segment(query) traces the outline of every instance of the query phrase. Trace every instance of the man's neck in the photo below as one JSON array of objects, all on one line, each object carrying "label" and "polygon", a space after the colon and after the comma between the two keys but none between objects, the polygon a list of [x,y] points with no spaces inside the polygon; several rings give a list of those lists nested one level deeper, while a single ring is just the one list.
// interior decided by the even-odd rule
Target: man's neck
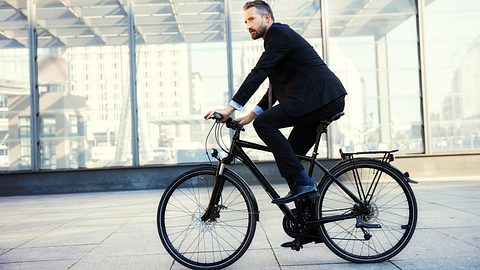
[{"label": "man's neck", "polygon": [[273,24],[275,22],[271,22],[273,23],[267,24],[267,28],[264,35],[263,35],[262,39],[264,39],[265,36],[268,31]]}]

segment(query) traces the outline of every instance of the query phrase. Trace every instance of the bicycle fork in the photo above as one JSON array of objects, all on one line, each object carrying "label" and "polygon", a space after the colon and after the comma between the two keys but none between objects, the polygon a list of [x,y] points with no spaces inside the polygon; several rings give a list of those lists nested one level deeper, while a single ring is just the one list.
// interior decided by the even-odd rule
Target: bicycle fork
[{"label": "bicycle fork", "polygon": [[215,174],[214,185],[209,203],[204,213],[201,218],[202,221],[215,221],[216,218],[220,217],[219,213],[220,209],[219,209],[218,205],[220,201],[221,195],[225,182],[225,178],[223,173],[227,165],[226,160],[218,161],[217,169]]}]

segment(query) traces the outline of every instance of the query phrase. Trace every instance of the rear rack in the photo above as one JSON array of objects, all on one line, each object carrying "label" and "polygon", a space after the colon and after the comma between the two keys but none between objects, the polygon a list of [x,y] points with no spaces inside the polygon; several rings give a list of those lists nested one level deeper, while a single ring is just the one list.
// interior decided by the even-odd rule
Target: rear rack
[{"label": "rear rack", "polygon": [[342,149],[339,150],[342,160],[350,160],[354,158],[354,156],[359,155],[384,155],[380,158],[382,162],[386,162],[388,163],[393,162],[395,158],[393,153],[400,151],[397,149],[393,150],[381,151],[371,151],[351,152],[343,152]]}]

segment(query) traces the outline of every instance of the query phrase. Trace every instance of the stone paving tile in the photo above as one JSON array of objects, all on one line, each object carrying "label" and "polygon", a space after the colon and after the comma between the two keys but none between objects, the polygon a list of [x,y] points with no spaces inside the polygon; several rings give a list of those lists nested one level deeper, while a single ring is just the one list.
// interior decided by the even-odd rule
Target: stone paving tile
[{"label": "stone paving tile", "polygon": [[277,270],[281,269],[271,249],[257,249],[255,250],[249,249],[239,260],[232,265],[224,269],[234,270],[232,269],[239,269],[272,270]]},{"label": "stone paving tile", "polygon": [[429,270],[433,269],[436,270],[473,270],[480,269],[480,262],[477,255],[476,257],[462,257],[453,259],[451,258],[440,258],[433,260],[429,259],[425,259],[419,260],[411,259],[403,261],[396,261],[395,264],[401,269]]},{"label": "stone paving tile", "polygon": [[68,269],[78,260],[62,260],[58,261],[38,261],[24,262],[4,264],[0,262],[0,270],[31,270],[29,269],[36,270],[61,270]]},{"label": "stone paving tile", "polygon": [[87,255],[95,246],[93,245],[79,245],[77,246],[62,246],[46,247],[24,248],[19,248],[13,249],[5,253],[0,257],[2,263],[34,262],[35,261],[48,261],[71,260],[80,259]]},{"label": "stone paving tile", "polygon": [[82,259],[73,265],[74,266],[68,269],[72,270],[119,270],[128,269],[141,270],[164,269],[168,269],[172,266],[173,260],[168,256],[161,254],[151,254],[153,255],[127,256],[107,256],[109,257],[101,256],[87,256]]},{"label": "stone paving tile", "polygon": [[360,270],[399,270],[394,264],[387,262],[382,263],[372,264],[360,264],[338,263],[323,263],[313,264],[291,265],[286,265],[282,266],[282,270],[324,270],[322,269],[329,270],[347,270],[351,269]]},{"label": "stone paving tile", "polygon": [[159,239],[157,234],[152,234],[149,232],[136,232],[134,233],[115,233],[95,248],[94,252],[92,252],[91,256],[99,257],[106,256],[135,256],[161,254],[167,254]]},{"label": "stone paving tile", "polygon": [[95,227],[97,226],[92,226],[86,227],[61,227],[44,234],[21,246],[24,247],[37,247],[58,246],[81,245],[97,245],[103,241],[112,234],[114,230],[118,228],[118,226],[111,227],[105,226]]}]

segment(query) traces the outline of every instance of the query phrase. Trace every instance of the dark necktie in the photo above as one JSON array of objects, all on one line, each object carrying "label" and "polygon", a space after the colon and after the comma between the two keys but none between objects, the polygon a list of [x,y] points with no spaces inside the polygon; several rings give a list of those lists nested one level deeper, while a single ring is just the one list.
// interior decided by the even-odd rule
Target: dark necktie
[{"label": "dark necktie", "polygon": [[268,90],[268,108],[269,110],[272,106],[273,97],[272,94],[273,96],[272,90],[271,83],[269,83]]}]

